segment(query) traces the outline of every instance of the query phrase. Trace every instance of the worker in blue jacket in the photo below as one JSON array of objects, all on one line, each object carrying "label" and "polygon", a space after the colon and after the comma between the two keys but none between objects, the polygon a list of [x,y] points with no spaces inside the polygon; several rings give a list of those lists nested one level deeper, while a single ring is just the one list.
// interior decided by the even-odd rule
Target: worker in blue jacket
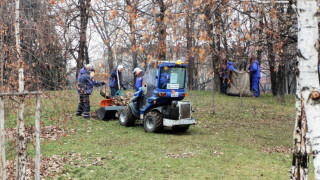
[{"label": "worker in blue jacket", "polygon": [[160,88],[162,89],[166,89],[167,87],[167,85],[170,81],[170,74],[166,71],[168,70],[162,70],[165,71],[161,73],[160,78]]},{"label": "worker in blue jacket", "polygon": [[227,69],[231,71],[231,72],[235,70],[236,70],[234,66],[234,63],[231,61],[230,60],[227,64]]},{"label": "worker in blue jacket", "polygon": [[91,68],[92,70],[93,66],[90,64],[86,64],[85,67],[82,68],[79,73],[78,77],[78,81],[79,81],[82,74],[88,74],[91,72],[89,72]]},{"label": "worker in blue jacket", "polygon": [[92,93],[93,87],[96,86],[101,86],[105,84],[105,82],[101,81],[102,82],[94,80],[94,69],[92,68],[87,72],[82,74],[79,79],[79,82],[76,89],[77,89],[79,96],[79,103],[78,108],[76,114],[77,116],[81,116],[83,112],[83,117],[86,118],[90,118],[90,97],[89,97]]},{"label": "worker in blue jacket", "polygon": [[[115,96],[116,92],[119,90],[119,86],[120,84],[120,88],[123,88],[125,91],[126,89],[123,84],[122,79],[122,74],[124,67],[121,65],[117,66],[116,68],[111,75],[110,79],[109,86],[111,90],[111,97]],[[119,85],[118,86],[118,81],[119,81]],[[119,77],[119,80],[118,79]]]},{"label": "worker in blue jacket", "polygon": [[142,83],[144,79],[144,72],[138,67],[134,69],[133,73],[136,77],[135,91],[137,92],[138,91],[141,86],[142,88]]},{"label": "worker in blue jacket", "polygon": [[230,59],[230,62],[229,60],[226,66],[227,66],[227,76],[228,74],[227,80],[228,78],[227,85],[231,84],[230,83],[232,74],[232,71],[237,71],[237,69],[233,66],[235,66],[234,61],[233,63]]},{"label": "worker in blue jacket", "polygon": [[228,76],[228,67],[227,69],[226,64],[222,64],[220,70],[219,75],[220,73],[220,79],[221,93],[226,93],[227,88]]},{"label": "worker in blue jacket", "polygon": [[255,58],[251,58],[251,64],[248,72],[250,73],[250,77],[252,84],[252,89],[254,93],[255,98],[260,96],[259,86],[259,82],[261,77],[260,72],[260,65],[259,61],[254,59]]}]

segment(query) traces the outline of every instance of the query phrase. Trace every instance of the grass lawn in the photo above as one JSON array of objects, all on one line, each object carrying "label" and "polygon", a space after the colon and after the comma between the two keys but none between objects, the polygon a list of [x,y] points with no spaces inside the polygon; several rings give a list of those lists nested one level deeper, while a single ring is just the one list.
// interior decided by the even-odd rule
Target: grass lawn
[{"label": "grass lawn", "polygon": [[[44,140],[40,151],[44,157],[49,156],[67,157],[67,161],[61,172],[51,178],[56,179],[64,179],[68,177],[76,179],[233,179],[270,179],[274,180],[283,179],[289,179],[292,157],[290,149],[292,145],[292,135],[295,117],[294,96],[286,96],[286,104],[279,104],[274,96],[264,95],[259,98],[250,97],[244,98],[215,94],[216,115],[210,114],[212,98],[211,92],[203,91],[189,91],[186,99],[192,101],[194,110],[193,116],[196,118],[197,124],[193,126],[185,133],[173,133],[170,129],[166,129],[161,133],[146,133],[141,123],[129,128],[120,126],[118,120],[104,121],[93,119],[89,120],[74,116],[77,104],[77,93],[73,92],[54,92],[54,98],[42,99],[42,126],[53,124],[57,124],[67,130],[67,135],[59,138],[55,141]],[[91,111],[97,109],[100,98],[97,90],[91,97]],[[29,156],[34,156],[33,145],[29,147]],[[14,126],[14,121],[9,121],[7,126]],[[313,179],[313,175],[311,170],[309,179]],[[8,112],[6,117],[13,118]],[[32,124],[32,115],[28,123]],[[14,158],[9,154],[7,158]],[[33,112],[32,108],[27,111]]]}]

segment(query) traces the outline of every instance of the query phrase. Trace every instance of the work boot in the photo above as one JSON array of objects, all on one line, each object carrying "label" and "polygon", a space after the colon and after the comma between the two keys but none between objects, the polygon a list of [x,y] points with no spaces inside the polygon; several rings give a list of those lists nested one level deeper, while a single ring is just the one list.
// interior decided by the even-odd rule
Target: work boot
[{"label": "work boot", "polygon": [[78,112],[77,110],[76,115],[77,116],[81,116],[82,114],[82,112]]}]

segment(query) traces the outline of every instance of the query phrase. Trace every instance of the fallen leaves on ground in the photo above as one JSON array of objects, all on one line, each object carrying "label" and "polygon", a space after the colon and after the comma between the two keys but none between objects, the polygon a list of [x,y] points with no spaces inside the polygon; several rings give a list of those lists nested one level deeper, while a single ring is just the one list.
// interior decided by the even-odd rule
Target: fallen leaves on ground
[{"label": "fallen leaves on ground", "polygon": [[[48,139],[48,140],[52,141],[56,141],[59,137],[63,136],[67,136],[67,134],[66,130],[63,129],[59,127],[51,125],[52,126],[49,126],[41,127],[41,133],[40,138]],[[12,139],[16,138],[16,128],[7,128],[5,133],[6,139]],[[35,139],[36,136],[34,127],[29,127],[31,128],[26,128],[25,132],[27,140],[28,139]],[[71,133],[72,133],[76,130],[72,129],[70,129],[68,132]]]},{"label": "fallen leaves on ground", "polygon": [[214,156],[218,156],[223,155],[225,154],[223,152],[211,151]]},{"label": "fallen leaves on ground", "polygon": [[98,116],[96,112],[90,112],[90,117],[96,119],[98,119]]},{"label": "fallen leaves on ground", "polygon": [[[51,157],[41,157],[40,164],[40,175],[41,179],[53,178],[57,178],[59,176],[67,176],[68,172],[63,171],[64,165],[69,164],[74,167],[79,168],[86,168],[92,166],[103,166],[104,164],[103,160],[107,158],[108,157],[102,156],[104,157],[97,157],[92,160],[90,160],[82,154],[81,153],[69,152],[63,152],[61,157],[54,155]],[[34,179],[35,173],[35,162],[34,158],[28,158],[27,160],[26,171],[26,179]],[[7,160],[6,162],[7,176],[8,179],[15,179],[16,165],[16,161],[14,160]],[[91,159],[91,157],[89,157],[89,159]]]},{"label": "fallen leaves on ground", "polygon": [[165,156],[167,157],[176,158],[190,158],[194,156],[195,155],[191,152],[186,152],[188,153],[177,154],[169,153]]},{"label": "fallen leaves on ground", "polygon": [[97,157],[93,163],[92,164],[96,166],[102,166],[104,163],[101,161],[107,157]]},{"label": "fallen leaves on ground", "polygon": [[[40,164],[40,177],[45,179],[48,178],[53,178],[58,175],[62,174],[62,170],[67,161],[67,157],[62,157],[62,158],[55,155],[51,156],[53,157],[41,157]],[[27,159],[26,168],[26,179],[34,179],[35,173],[35,161],[32,157]],[[16,161],[14,160],[7,160],[6,162],[7,176],[8,179],[15,179],[16,167]]]},{"label": "fallen leaves on ground", "polygon": [[287,147],[282,145],[278,146],[276,146],[271,148],[267,147],[266,148],[262,148],[261,151],[265,153],[292,153],[292,148]]},{"label": "fallen leaves on ground", "polygon": [[[105,156],[101,157],[96,157],[91,164],[90,162],[89,162],[87,157],[86,157],[80,153],[68,152],[63,152],[62,154],[65,156],[69,157],[68,159],[68,163],[73,166],[76,167],[80,168],[83,167],[88,167],[93,165],[96,166],[100,166],[104,165],[103,161],[101,161],[107,158]],[[94,157],[89,157],[89,159],[93,158]]]}]

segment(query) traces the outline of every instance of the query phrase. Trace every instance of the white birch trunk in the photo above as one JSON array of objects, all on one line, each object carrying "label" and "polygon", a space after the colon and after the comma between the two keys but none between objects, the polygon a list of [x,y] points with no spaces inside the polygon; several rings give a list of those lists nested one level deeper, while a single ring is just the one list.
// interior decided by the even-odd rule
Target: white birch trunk
[{"label": "white birch trunk", "polygon": [[35,167],[35,180],[40,180],[40,136],[41,132],[40,125],[40,106],[41,100],[40,95],[36,97],[36,112],[35,117],[36,115],[35,123],[36,141],[36,150]]},{"label": "white birch trunk", "polygon": [[20,40],[19,25],[20,25],[19,20],[20,22],[19,8],[20,0],[15,0],[15,34],[16,46],[18,59],[19,63],[22,63],[21,55]]},{"label": "white birch trunk", "polygon": [[293,163],[291,174],[291,179],[308,179],[308,164],[310,149],[310,144],[314,158],[314,165],[315,179],[320,180],[320,156],[318,155],[320,151],[320,108],[318,68],[318,21],[317,14],[318,6],[316,0],[297,0],[298,26],[299,30],[298,35],[298,47],[297,68],[296,72],[297,80],[296,107],[296,120],[294,132]]},{"label": "white birch trunk", "polygon": [[[16,179],[25,179],[26,167],[26,151],[25,128],[25,124],[23,115],[24,113],[24,97],[20,97],[19,102],[17,114],[17,145],[16,152],[17,150],[16,161]],[[20,19],[19,14],[20,6],[20,2],[19,0],[15,0],[15,33],[16,45],[18,61],[20,67],[19,70],[19,91],[21,94],[24,90],[24,78],[22,64],[22,58],[20,42],[20,35],[19,30],[20,22],[19,24]]]},{"label": "white birch trunk", "polygon": [[5,126],[4,119],[4,102],[3,97],[0,97],[0,178],[1,180],[5,180],[6,178],[6,164],[5,147],[5,131],[4,124]]}]

